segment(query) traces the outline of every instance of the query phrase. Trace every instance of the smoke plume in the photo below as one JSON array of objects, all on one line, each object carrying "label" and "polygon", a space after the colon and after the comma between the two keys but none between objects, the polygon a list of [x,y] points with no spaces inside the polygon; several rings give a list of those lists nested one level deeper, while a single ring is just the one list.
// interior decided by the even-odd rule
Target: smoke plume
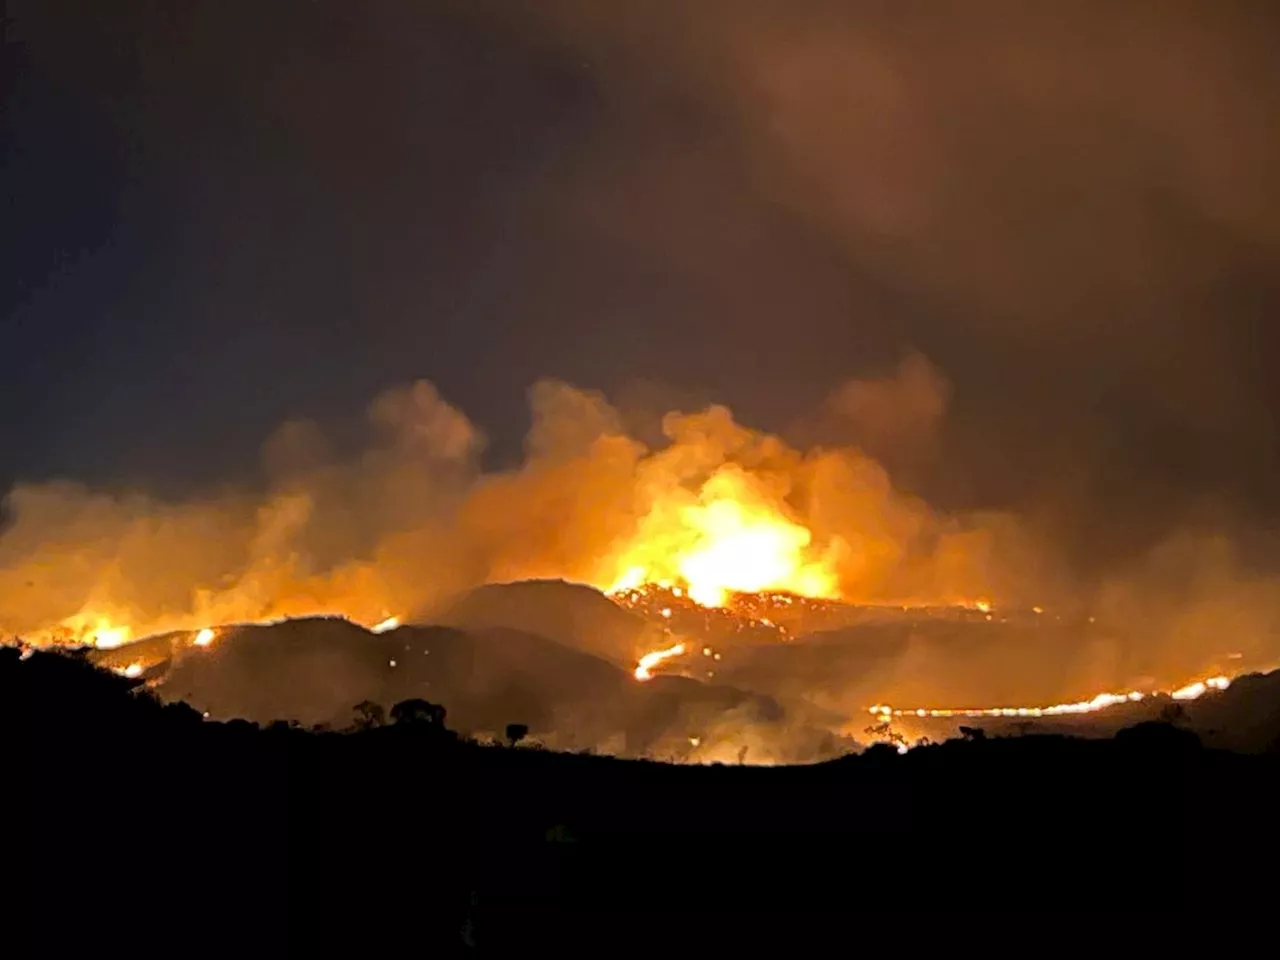
[{"label": "smoke plume", "polygon": [[[995,583],[996,519],[939,515],[918,499],[895,490],[885,470],[856,447],[797,449],[779,437],[742,426],[724,406],[665,414],[660,443],[649,446],[624,432],[624,416],[599,394],[549,380],[531,389],[532,422],[524,464],[507,472],[482,470],[483,435],[425,380],[377,396],[368,409],[368,445],[351,459],[339,459],[315,423],[286,423],[264,443],[264,488],[186,502],[163,502],[139,493],[114,494],[67,483],[16,486],[5,499],[10,521],[0,541],[0,594],[5,632],[24,634],[93,627],[98,621],[129,625],[135,637],[147,632],[304,614],[336,613],[372,624],[386,616],[421,617],[471,587],[487,582],[559,577],[607,588],[639,560],[656,569],[701,532],[687,520],[723,500],[794,526],[800,563],[826,563],[835,571],[837,595],[860,602],[958,602],[987,593]],[[897,391],[915,389],[910,382],[847,384],[840,396],[859,423],[896,429],[897,405],[876,406]]]}]

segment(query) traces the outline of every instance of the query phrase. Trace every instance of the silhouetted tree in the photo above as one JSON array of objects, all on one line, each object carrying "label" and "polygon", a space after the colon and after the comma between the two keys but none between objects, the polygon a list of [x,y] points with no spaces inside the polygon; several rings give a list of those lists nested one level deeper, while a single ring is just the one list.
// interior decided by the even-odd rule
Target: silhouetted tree
[{"label": "silhouetted tree", "polygon": [[512,723],[506,726],[505,733],[509,745],[513,747],[526,737],[530,731],[526,724]]},{"label": "silhouetted tree", "polygon": [[906,745],[906,740],[905,736],[893,730],[891,722],[887,721],[886,722],[870,726],[863,731],[871,736],[893,745]]},{"label": "silhouetted tree", "polygon": [[412,698],[396,703],[392,708],[390,714],[392,722],[398,725],[423,725],[443,730],[445,726],[446,711],[444,707],[419,698]]},{"label": "silhouetted tree", "polygon": [[386,721],[385,711],[381,705],[373,701],[365,700],[355,705],[354,710],[357,715],[354,725],[357,729],[370,729],[385,725]]},{"label": "silhouetted tree", "polygon": [[986,739],[986,731],[982,728],[970,727],[961,725],[959,728],[960,735],[967,741],[981,741]]}]

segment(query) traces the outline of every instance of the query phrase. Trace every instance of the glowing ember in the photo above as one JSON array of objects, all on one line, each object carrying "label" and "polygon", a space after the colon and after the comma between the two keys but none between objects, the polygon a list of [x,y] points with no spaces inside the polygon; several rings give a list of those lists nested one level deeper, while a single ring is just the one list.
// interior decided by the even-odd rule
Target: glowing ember
[{"label": "glowing ember", "polygon": [[141,675],[143,671],[141,663],[133,662],[124,667],[115,669],[115,672],[127,678],[135,678]]},{"label": "glowing ember", "polygon": [[723,470],[713,475],[701,488],[697,502],[653,510],[644,520],[635,539],[619,556],[616,567],[624,571],[605,592],[613,594],[653,583],[668,587],[677,583],[693,601],[708,607],[724,607],[731,594],[782,591],[808,597],[837,597],[839,593],[833,554],[843,545],[834,541],[821,557],[814,554],[811,531],[782,513],[782,508],[752,486],[747,475],[738,470]]},{"label": "glowing ember", "polygon": [[[884,720],[893,717],[942,718],[959,717],[1011,717],[1034,718],[1091,713],[1121,704],[1141,701],[1150,696],[1161,696],[1160,692],[1129,691],[1125,693],[1101,693],[1089,700],[1072,703],[1030,707],[956,708],[932,708],[900,709],[878,704],[867,709],[869,713]],[[1198,698],[1209,690],[1222,691],[1230,685],[1230,680],[1222,675],[1190,684],[1166,695],[1178,700],[1190,700]]]},{"label": "glowing ember", "polygon": [[634,678],[639,681],[646,681],[652,678],[652,668],[670,658],[682,655],[685,651],[685,645],[680,642],[668,648],[652,651],[644,655],[640,658],[634,671]]},{"label": "glowing ember", "polygon": [[389,616],[369,628],[374,634],[380,634],[394,629],[400,625],[399,617]]},{"label": "glowing ember", "polygon": [[193,641],[194,645],[202,647],[206,647],[212,643],[216,636],[215,630],[206,627],[200,630],[196,635]]}]

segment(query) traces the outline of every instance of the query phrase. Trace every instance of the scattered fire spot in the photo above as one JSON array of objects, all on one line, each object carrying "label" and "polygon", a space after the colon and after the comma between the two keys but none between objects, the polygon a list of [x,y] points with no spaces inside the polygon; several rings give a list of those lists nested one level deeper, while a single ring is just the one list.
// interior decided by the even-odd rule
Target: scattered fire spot
[{"label": "scattered fire spot", "polygon": [[670,658],[682,655],[685,651],[685,645],[681,642],[670,647],[649,652],[640,658],[634,671],[635,680],[646,681],[652,678],[652,668]]}]

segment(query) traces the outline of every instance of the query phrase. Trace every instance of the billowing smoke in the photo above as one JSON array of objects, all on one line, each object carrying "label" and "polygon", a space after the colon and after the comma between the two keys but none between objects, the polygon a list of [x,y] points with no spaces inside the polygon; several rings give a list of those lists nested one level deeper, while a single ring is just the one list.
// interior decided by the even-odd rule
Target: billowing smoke
[{"label": "billowing smoke", "polygon": [[[1280,141],[1277,60],[1271,55],[1280,26],[1275,7],[1262,3],[935,3],[917,8],[885,3],[657,2],[636,9],[566,0],[538,6],[539,27],[591,65],[592,76],[619,101],[619,126],[601,131],[590,183],[614,177],[613,229],[642,245],[642,255],[695,270],[705,285],[769,290],[754,275],[803,274],[800,265],[771,266],[736,239],[752,232],[735,221],[711,238],[699,229],[688,182],[734,184],[738,208],[786,210],[787,225],[769,228],[812,245],[809,263],[833,254],[863,298],[850,308],[831,289],[811,298],[796,278],[782,298],[821,320],[779,312],[773,328],[826,345],[906,340],[918,346],[955,380],[951,411],[935,442],[943,455],[921,480],[932,503],[1000,506],[1034,514],[1075,565],[1098,569],[1151,549],[1213,495],[1233,503],[1238,527],[1278,515],[1280,396],[1262,358],[1276,355],[1274,316],[1280,297],[1273,278],[1280,255]],[[926,367],[901,373],[921,396],[894,396],[892,420],[906,418],[926,433],[939,404]],[[858,418],[879,401],[861,389],[835,398]],[[864,442],[896,470],[904,454],[864,430]],[[632,142],[625,128],[638,116],[652,118],[644,142]],[[664,230],[647,232],[658,206]],[[753,336],[770,325],[752,317]]]},{"label": "billowing smoke", "polygon": [[[698,524],[715,522],[725,504],[787,525],[796,564],[831,573],[825,592],[856,602],[963,602],[1012,582],[998,574],[998,518],[938,515],[920,500],[895,490],[885,469],[854,446],[798,450],[779,437],[741,426],[725,406],[665,415],[661,444],[651,447],[624,432],[624,416],[599,394],[546,380],[530,390],[533,419],[524,465],[502,473],[482,470],[483,436],[426,381],[389,391],[369,406],[369,445],[355,457],[339,459],[316,424],[288,423],[265,443],[266,492],[245,491],[189,502],[161,502],[141,494],[109,494],[66,483],[18,486],[6,498],[10,522],[0,542],[0,592],[4,630],[18,634],[92,630],[99,619],[145,632],[317,613],[343,614],[372,625],[385,616],[426,617],[440,604],[483,582],[559,577],[607,588],[639,563],[651,575],[681,575],[668,561],[698,539],[719,534]],[[891,402],[900,387],[852,382],[841,389],[834,406],[856,423],[915,433],[921,416]]]},{"label": "billowing smoke", "polygon": [[[880,698],[923,702],[1072,697],[1121,684],[1177,684],[1185,677],[1267,664],[1279,654],[1280,594],[1273,579],[1248,568],[1230,540],[1211,530],[1183,529],[1131,564],[1102,578],[1075,580],[1030,523],[1010,514],[945,515],[895,487],[885,469],[856,446],[797,448],[781,438],[745,427],[724,407],[669,412],[662,420],[663,441],[649,446],[625,432],[626,415],[596,393],[545,380],[530,391],[533,418],[525,463],[510,471],[484,471],[482,433],[426,381],[391,390],[370,404],[368,445],[354,457],[340,458],[316,424],[287,423],[264,444],[266,488],[187,502],[161,502],[140,494],[109,494],[66,483],[18,486],[7,498],[10,522],[0,541],[0,608],[5,632],[48,638],[93,636],[97,628],[127,626],[133,639],[155,632],[317,614],[337,614],[371,625],[389,616],[425,623],[472,588],[488,582],[557,577],[608,589],[638,565],[648,580],[682,573],[671,561],[707,532],[698,525],[726,503],[799,532],[792,557],[801,576],[780,583],[805,587],[805,570],[832,576],[819,594],[864,604],[993,605],[992,628],[1035,605],[1045,610],[1044,630],[1005,629],[981,643],[928,631],[860,646],[857,634],[843,653],[814,647],[792,658],[834,657],[826,665],[743,660],[723,677],[848,714]],[[946,387],[918,357],[890,378],[844,384],[813,420],[822,425],[834,411],[871,436],[915,442],[932,430]],[[630,648],[607,651],[618,661],[636,654]]]}]

